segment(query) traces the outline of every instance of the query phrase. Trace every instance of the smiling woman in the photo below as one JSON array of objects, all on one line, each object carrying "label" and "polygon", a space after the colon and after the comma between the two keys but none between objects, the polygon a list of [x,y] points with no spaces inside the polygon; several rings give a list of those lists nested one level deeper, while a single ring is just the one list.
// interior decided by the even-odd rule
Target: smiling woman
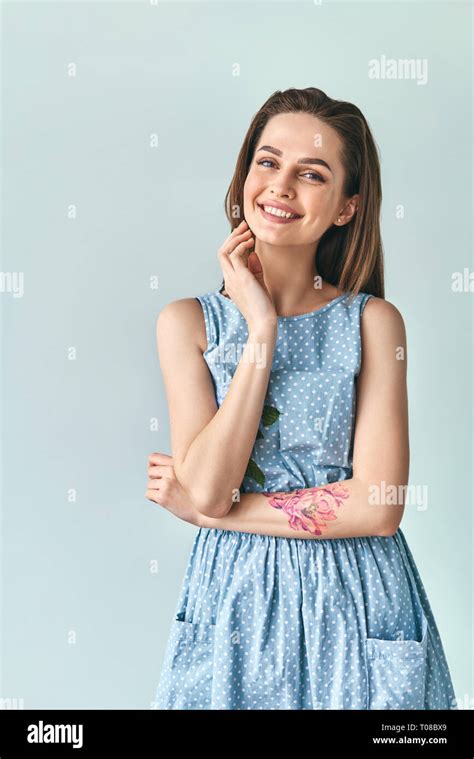
[{"label": "smiling woman", "polygon": [[[193,543],[169,635],[154,705],[163,709],[456,709],[451,677],[434,616],[413,557],[400,527],[409,468],[408,407],[406,380],[406,334],[400,311],[384,299],[382,248],[379,225],[381,194],[380,169],[375,144],[364,116],[355,105],[331,99],[316,88],[275,92],[256,114],[245,137],[225,203],[232,231],[218,251],[226,288],[167,304],[158,317],[157,341],[170,412],[172,457],[155,453],[150,460],[147,498],[199,528]],[[399,501],[372,498],[374,488],[403,494]]]}]

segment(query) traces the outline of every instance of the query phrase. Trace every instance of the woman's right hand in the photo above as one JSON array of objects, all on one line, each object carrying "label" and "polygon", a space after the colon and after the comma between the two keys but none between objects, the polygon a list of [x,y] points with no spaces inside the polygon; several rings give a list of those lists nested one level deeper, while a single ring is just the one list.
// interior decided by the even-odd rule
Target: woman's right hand
[{"label": "woman's right hand", "polygon": [[247,321],[249,330],[277,324],[277,316],[275,306],[265,284],[262,266],[255,251],[251,251],[255,242],[247,223],[244,219],[233,231],[218,251],[218,255],[224,277],[225,290]]}]

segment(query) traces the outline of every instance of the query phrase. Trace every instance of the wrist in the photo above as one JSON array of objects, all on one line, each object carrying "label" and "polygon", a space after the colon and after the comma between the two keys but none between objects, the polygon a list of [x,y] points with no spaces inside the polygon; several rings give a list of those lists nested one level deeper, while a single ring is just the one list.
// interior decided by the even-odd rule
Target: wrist
[{"label": "wrist", "polygon": [[248,342],[267,342],[274,341],[276,338],[278,330],[278,324],[276,320],[271,319],[255,324],[248,324]]},{"label": "wrist", "polygon": [[213,520],[200,512],[195,508],[195,514],[194,523],[197,527],[202,528],[209,528],[216,525],[212,525],[211,522],[217,520]]}]

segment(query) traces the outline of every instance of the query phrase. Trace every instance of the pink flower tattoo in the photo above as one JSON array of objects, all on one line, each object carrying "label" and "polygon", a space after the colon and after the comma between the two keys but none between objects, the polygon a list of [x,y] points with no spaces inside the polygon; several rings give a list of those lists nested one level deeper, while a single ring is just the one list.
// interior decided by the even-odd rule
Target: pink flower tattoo
[{"label": "pink flower tattoo", "polygon": [[341,506],[342,501],[350,496],[347,487],[335,482],[326,486],[301,489],[292,492],[260,493],[269,499],[269,503],[272,507],[283,510],[289,517],[289,524],[292,529],[299,530],[304,530],[316,535],[322,535],[322,528],[328,527],[327,522],[335,520],[337,516],[335,512],[337,508]]}]

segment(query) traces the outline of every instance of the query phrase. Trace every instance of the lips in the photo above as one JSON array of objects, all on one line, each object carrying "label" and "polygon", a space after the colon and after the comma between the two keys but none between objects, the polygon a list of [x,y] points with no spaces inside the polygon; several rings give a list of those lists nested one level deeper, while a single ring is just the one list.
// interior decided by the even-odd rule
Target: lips
[{"label": "lips", "polygon": [[266,206],[272,207],[278,210],[280,210],[286,213],[290,213],[298,218],[302,218],[302,215],[297,213],[294,209],[282,203],[274,201],[269,201],[271,202],[256,203],[263,211],[263,207]]},{"label": "lips", "polygon": [[257,203],[257,205],[264,219],[274,224],[279,225],[295,223],[303,218],[299,215],[290,217],[286,217],[273,214],[268,212],[264,210],[263,206]]}]

